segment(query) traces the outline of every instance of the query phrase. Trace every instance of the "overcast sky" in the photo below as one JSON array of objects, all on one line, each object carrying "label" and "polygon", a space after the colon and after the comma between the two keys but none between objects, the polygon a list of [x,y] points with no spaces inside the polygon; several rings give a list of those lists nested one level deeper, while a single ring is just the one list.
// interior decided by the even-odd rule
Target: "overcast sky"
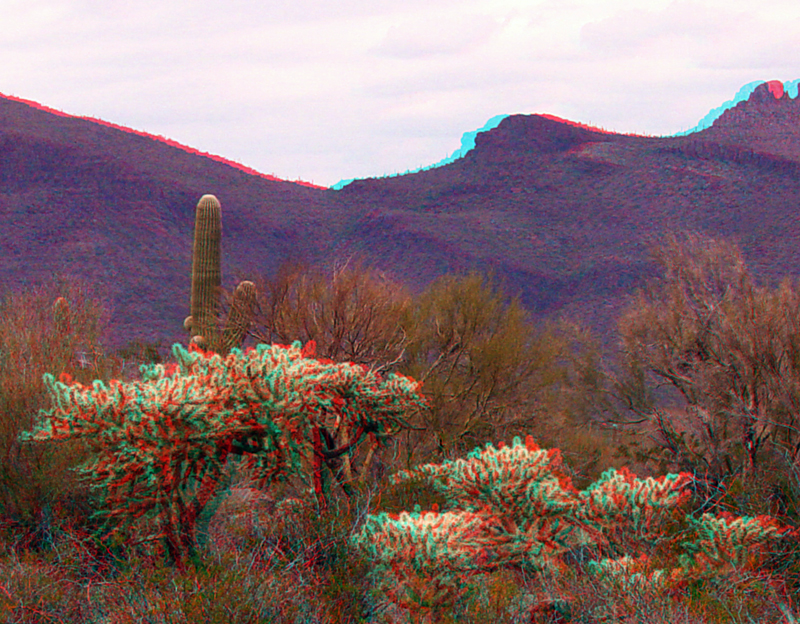
[{"label": "overcast sky", "polygon": [[0,93],[31,100],[73,115],[88,116],[166,137],[205,152],[223,156],[267,174],[329,186],[342,179],[393,174],[438,162],[460,148],[463,133],[476,130],[497,114],[546,113],[620,132],[668,136],[692,128],[712,109],[733,98],[742,86],[760,80],[792,81],[800,77],[800,2],[796,0],[396,0],[74,0],[0,0]]}]

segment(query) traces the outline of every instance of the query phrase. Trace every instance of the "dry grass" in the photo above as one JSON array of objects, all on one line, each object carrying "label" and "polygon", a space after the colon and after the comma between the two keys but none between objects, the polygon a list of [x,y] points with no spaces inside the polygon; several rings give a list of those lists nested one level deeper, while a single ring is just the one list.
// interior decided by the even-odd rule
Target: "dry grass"
[{"label": "dry grass", "polygon": [[[335,494],[331,513],[322,517],[311,505],[276,514],[274,504],[301,495],[298,483],[259,496],[255,504],[247,475],[238,475],[233,494],[210,526],[212,540],[186,572],[167,566],[157,545],[99,544],[87,519],[93,509],[86,488],[76,482],[69,468],[86,460],[74,447],[18,450],[10,442],[20,430],[29,428],[36,409],[47,406],[41,385],[42,365],[52,365],[54,348],[35,335],[29,344],[43,346],[28,355],[24,376],[13,379],[6,374],[0,384],[4,412],[0,434],[4,455],[0,479],[0,621],[8,624],[67,623],[236,623],[271,622],[291,624],[405,624],[415,615],[392,605],[370,576],[370,563],[348,545],[348,538],[359,530],[369,512],[411,510],[415,502],[429,510],[437,495],[417,486],[388,488],[388,476],[405,466],[385,456],[386,474],[348,505],[342,493]],[[506,570],[472,579],[475,595],[458,603],[438,621],[489,624],[527,622],[621,622],[662,624],[742,622],[793,624],[799,604],[790,604],[786,596],[800,593],[800,554],[795,548],[794,557],[773,561],[760,572],[761,578],[731,575],[715,583],[689,587],[681,595],[661,596],[638,592],[605,590],[594,583],[579,560],[572,563],[561,576],[526,577]],[[585,427],[571,428],[567,420],[557,418],[534,434],[544,448],[562,448],[565,463],[575,468],[576,484],[592,482],[603,470],[626,463],[641,476],[648,476],[645,464],[619,457],[618,448],[633,441],[622,435],[612,436]],[[69,370],[81,381],[119,377],[120,369],[99,361],[99,370]],[[745,510],[758,509],[759,498],[745,491],[729,502]],[[800,512],[795,506],[793,520],[796,525]],[[23,306],[35,311],[42,303]],[[22,326],[34,325],[29,318]]]},{"label": "dry grass", "polygon": [[[153,622],[242,622],[329,623],[366,622],[398,624],[413,621],[412,614],[393,606],[378,593],[368,578],[369,564],[346,546],[346,540],[363,522],[366,509],[374,509],[377,488],[363,494],[351,509],[340,494],[334,497],[334,513],[323,518],[310,507],[275,516],[273,496],[234,488],[232,499],[222,506],[211,528],[213,539],[198,562],[183,573],[164,565],[157,551],[121,549],[114,558],[108,548],[97,545],[85,531],[65,518],[46,527],[51,547],[19,549],[21,536],[13,530],[4,530],[0,555],[0,609],[4,609],[2,621],[11,623],[60,622],[113,623]],[[797,584],[780,592],[778,582],[768,583],[767,569],[761,577],[732,574],[714,583],[694,586],[677,596],[606,590],[596,584],[578,561],[559,576],[528,577],[505,571],[472,579],[477,593],[442,616],[440,622],[645,622],[655,624],[692,622],[791,623],[789,608],[796,618],[798,605],[786,603],[786,593],[797,592]],[[800,574],[797,555],[785,573]],[[298,495],[297,487],[289,487],[284,494],[286,498]]]}]

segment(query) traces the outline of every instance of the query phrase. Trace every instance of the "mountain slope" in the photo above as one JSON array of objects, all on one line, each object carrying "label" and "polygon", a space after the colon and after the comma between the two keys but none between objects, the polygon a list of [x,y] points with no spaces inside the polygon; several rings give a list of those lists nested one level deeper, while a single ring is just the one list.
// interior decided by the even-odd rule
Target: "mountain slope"
[{"label": "mountain slope", "polygon": [[[340,192],[364,214],[353,226],[352,246],[398,262],[394,240],[428,240],[452,259],[449,265],[493,266],[530,309],[546,315],[563,312],[580,317],[614,340],[609,333],[626,294],[655,272],[646,249],[668,232],[687,229],[738,240],[755,273],[770,283],[786,274],[795,275],[800,224],[794,207],[800,184],[796,162],[788,148],[798,128],[798,102],[787,97],[774,98],[766,84],[756,89],[748,100],[722,115],[709,129],[688,136],[663,138],[628,136],[587,129],[540,115],[507,116],[495,129],[478,135],[475,148],[463,159],[442,168],[401,177],[353,182]],[[439,267],[425,266],[427,273]]]},{"label": "mountain slope", "polygon": [[614,321],[631,290],[656,273],[646,249],[668,232],[687,229],[738,241],[757,278],[770,283],[798,273],[800,221],[794,206],[800,189],[800,153],[797,140],[800,103],[765,83],[703,131],[679,137],[639,137],[605,132],[544,115],[511,115],[494,128],[476,135],[474,150],[446,166],[390,178],[357,180],[336,192],[273,180],[157,140],[87,120],[59,116],[16,101],[0,98],[0,206],[5,222],[0,270],[3,289],[18,289],[24,280],[35,281],[60,268],[106,287],[115,306],[112,347],[134,340],[185,340],[182,323],[189,310],[193,210],[203,193],[216,193],[223,206],[223,285],[232,288],[237,277],[271,276],[281,260],[294,256],[326,267],[356,252],[419,292],[436,277],[445,273],[492,269],[537,317],[565,314],[582,320],[601,333],[607,346],[614,346]]},{"label": "mountain slope", "polygon": [[203,193],[216,193],[223,205],[223,283],[228,288],[233,282],[235,268],[253,262],[265,270],[276,267],[279,258],[294,255],[317,257],[330,233],[330,211],[335,205],[325,199],[330,191],[250,174],[230,164],[197,154],[159,140],[87,120],[57,115],[18,101],[0,98],[0,213],[6,224],[2,237],[5,253],[0,256],[1,289],[16,290],[25,281],[38,281],[59,269],[106,287],[115,307],[113,344],[118,347],[134,339],[171,341],[184,338],[181,319],[188,315],[194,207]]}]

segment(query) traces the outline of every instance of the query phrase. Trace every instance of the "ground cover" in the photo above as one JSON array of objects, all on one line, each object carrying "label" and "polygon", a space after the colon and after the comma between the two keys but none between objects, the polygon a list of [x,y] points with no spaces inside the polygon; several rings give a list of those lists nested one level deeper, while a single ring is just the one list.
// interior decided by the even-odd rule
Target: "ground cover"
[{"label": "ground cover", "polygon": [[[0,609],[6,622],[273,622],[300,623],[347,622],[402,623],[414,621],[414,613],[396,607],[369,582],[369,562],[348,546],[348,540],[364,522],[368,510],[410,508],[413,500],[428,508],[437,501],[434,494],[418,485],[393,489],[378,483],[351,502],[338,493],[330,514],[320,516],[311,505],[294,505],[277,517],[269,508],[280,501],[266,493],[238,494],[254,504],[236,508],[234,499],[221,513],[215,535],[198,561],[184,572],[163,565],[163,553],[154,544],[110,549],[94,542],[76,518],[53,516],[38,547],[21,548],[22,535],[7,524],[2,532]],[[798,556],[772,561],[761,570],[732,570],[715,581],[693,585],[672,596],[600,587],[586,572],[585,564],[600,554],[589,549],[571,555],[562,574],[521,577],[504,570],[471,579],[479,591],[442,616],[442,622],[709,622],[758,622],[793,623],[799,606],[790,599],[800,585]],[[297,501],[303,492],[293,484],[282,493],[282,500]],[[242,492],[249,483],[242,477],[232,490]]]}]

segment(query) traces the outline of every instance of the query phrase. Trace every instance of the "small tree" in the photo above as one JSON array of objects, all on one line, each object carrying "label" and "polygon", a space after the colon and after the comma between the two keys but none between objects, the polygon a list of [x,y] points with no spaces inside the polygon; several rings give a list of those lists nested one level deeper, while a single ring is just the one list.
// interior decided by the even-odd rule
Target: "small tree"
[{"label": "small tree", "polygon": [[[304,343],[314,342],[316,357],[338,362],[347,362],[365,366],[377,373],[397,369],[408,343],[408,336],[401,322],[403,315],[412,303],[408,289],[374,268],[365,267],[361,259],[351,260],[335,265],[330,277],[299,262],[283,263],[272,280],[254,279],[258,295],[251,327],[247,333],[259,343],[273,343],[288,344],[298,340]],[[326,459],[325,463],[341,483],[346,494],[352,495],[352,484],[365,485],[367,476],[376,458],[377,445],[366,447],[360,468],[356,462],[355,447],[348,453]],[[327,450],[350,445],[353,432],[344,421],[337,420],[337,414],[329,413],[327,426],[321,430]],[[225,292],[227,307],[232,305],[232,294]]]},{"label": "small tree", "polygon": [[[259,295],[255,321],[248,334],[260,343],[289,342],[293,340],[315,341],[318,356],[340,362],[363,364],[385,370],[399,361],[408,339],[400,321],[411,303],[411,295],[407,288],[376,269],[363,266],[363,261],[351,259],[346,262],[334,265],[330,279],[320,270],[312,270],[308,265],[297,262],[282,264],[273,280],[255,280]],[[226,300],[230,306],[233,297],[225,291]]]},{"label": "small tree", "polygon": [[[663,451],[682,468],[706,475],[716,483],[740,473],[743,482],[756,472],[764,452],[778,449],[795,468],[800,457],[800,433],[796,416],[800,401],[800,299],[787,281],[775,290],[755,286],[736,246],[695,235],[671,236],[663,246],[654,250],[654,256],[664,269],[664,279],[637,293],[619,324],[624,349],[626,374],[613,381],[614,393],[627,410],[655,424]],[[667,417],[655,391],[667,385],[695,424],[694,431],[678,433]]]},{"label": "small tree", "polygon": [[558,396],[566,379],[566,341],[549,326],[536,330],[516,297],[508,305],[504,294],[494,281],[494,275],[484,276],[473,270],[468,276],[446,276],[433,282],[408,310],[403,323],[411,337],[400,372],[423,381],[430,406],[422,415],[428,445],[422,453],[431,450],[429,444],[434,441],[441,459],[453,451],[463,453],[477,445],[521,432],[529,432],[537,423],[540,414],[548,412],[558,403]]}]

